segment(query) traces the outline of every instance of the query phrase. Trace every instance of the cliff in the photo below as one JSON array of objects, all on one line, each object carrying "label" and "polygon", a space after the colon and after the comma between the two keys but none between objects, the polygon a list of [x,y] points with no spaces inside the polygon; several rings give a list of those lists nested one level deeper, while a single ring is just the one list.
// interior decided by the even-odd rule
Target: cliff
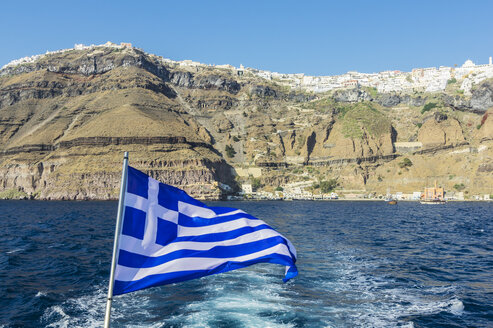
[{"label": "cliff", "polygon": [[[6,67],[0,71],[0,195],[21,195],[41,199],[113,199],[117,197],[122,151],[130,151],[130,164],[165,182],[184,188],[194,196],[205,199],[218,199],[238,189],[238,184],[251,180],[252,176],[239,173],[249,169],[258,170],[260,179],[267,189],[296,181],[318,181],[337,179],[341,189],[384,192],[389,186],[406,192],[420,190],[428,180],[435,179],[451,191],[456,183],[464,183],[470,193],[485,192],[492,193],[489,174],[493,137],[489,108],[493,105],[493,83],[489,80],[473,87],[470,97],[451,89],[441,93],[380,93],[368,88],[350,88],[323,93],[313,93],[287,87],[281,81],[263,79],[256,75],[231,68],[187,65],[163,59],[134,48],[102,47],[48,54],[28,63]],[[395,145],[407,142],[422,145],[408,151]],[[403,157],[408,157],[414,165],[400,168]]]},{"label": "cliff", "polygon": [[212,147],[210,134],[195,119],[183,110],[177,100],[177,95],[169,84],[170,72],[164,67],[139,51],[131,50],[116,51],[104,48],[98,51],[76,51],[50,56],[32,64],[3,70],[0,79],[0,144],[1,157],[0,182],[3,190],[16,189],[39,199],[113,199],[117,197],[122,153],[126,150],[131,151],[131,165],[143,170],[172,184],[179,185],[197,197],[217,199],[223,194],[217,183],[230,184],[234,182],[230,168],[219,153]]}]

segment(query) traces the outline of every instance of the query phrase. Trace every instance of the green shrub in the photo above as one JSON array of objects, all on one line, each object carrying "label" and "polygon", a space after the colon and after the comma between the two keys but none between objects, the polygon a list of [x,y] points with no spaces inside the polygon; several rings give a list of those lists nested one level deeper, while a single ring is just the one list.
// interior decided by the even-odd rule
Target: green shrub
[{"label": "green shrub", "polygon": [[333,191],[338,185],[338,183],[336,179],[331,179],[327,181],[321,181],[320,184],[321,192],[324,193],[328,193]]},{"label": "green shrub", "polygon": [[279,191],[282,192],[283,190],[283,188],[279,186],[275,188],[275,191]]},{"label": "green shrub", "polygon": [[253,178],[252,183],[252,188],[255,190],[261,189],[260,188],[264,185],[260,182],[262,181],[258,178]]},{"label": "green shrub", "polygon": [[422,114],[426,112],[429,111],[434,108],[437,107],[437,103],[427,103],[427,105],[426,103],[421,111],[421,115]]},{"label": "green shrub", "polygon": [[463,183],[459,184],[456,184],[452,187],[458,191],[461,191],[465,189],[466,188],[464,184]]},{"label": "green shrub", "polygon": [[233,138],[232,138],[234,142],[238,142],[240,140],[237,136],[233,136]]},{"label": "green shrub", "polygon": [[404,158],[398,165],[400,168],[404,168],[411,167],[413,165],[412,161],[408,158]]},{"label": "green shrub", "polygon": [[448,85],[453,84],[457,82],[457,79],[456,78],[452,78],[448,80],[447,83]]},{"label": "green shrub", "polygon": [[384,114],[380,112],[370,104],[364,103],[359,103],[348,109],[347,108],[342,119],[342,132],[345,138],[358,139],[362,138],[365,132],[366,131],[370,136],[378,137],[390,130],[391,126],[391,122]]},{"label": "green shrub", "polygon": [[226,154],[229,158],[233,158],[235,156],[236,152],[232,146],[230,145],[226,145],[225,148]]},{"label": "green shrub", "polygon": [[5,190],[1,192],[0,193],[0,199],[20,199],[27,198],[28,196],[28,194],[22,191],[20,191],[16,189],[8,189],[10,190]]}]

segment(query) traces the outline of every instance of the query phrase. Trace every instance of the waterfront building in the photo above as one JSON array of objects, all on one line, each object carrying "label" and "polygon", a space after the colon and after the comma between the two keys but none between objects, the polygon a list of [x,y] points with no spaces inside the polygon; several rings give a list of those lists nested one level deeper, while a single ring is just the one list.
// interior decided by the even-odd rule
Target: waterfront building
[{"label": "waterfront building", "polygon": [[245,184],[242,184],[241,189],[242,187],[242,192],[245,194],[252,194],[253,190],[252,185],[249,183]]},{"label": "waterfront building", "polygon": [[425,187],[424,192],[422,196],[425,200],[444,200],[444,188],[442,187],[437,187],[436,180],[435,183],[434,187]]}]

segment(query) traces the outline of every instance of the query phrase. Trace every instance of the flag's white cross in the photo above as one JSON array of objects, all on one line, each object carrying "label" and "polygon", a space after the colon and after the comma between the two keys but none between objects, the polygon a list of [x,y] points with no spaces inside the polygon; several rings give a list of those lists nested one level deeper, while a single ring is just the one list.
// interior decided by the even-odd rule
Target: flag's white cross
[{"label": "flag's white cross", "polygon": [[[234,210],[230,212],[218,215],[210,209],[178,201],[178,211],[172,210],[160,205],[158,201],[159,189],[159,181],[149,178],[148,181],[148,198],[146,198],[127,192],[125,196],[125,205],[146,212],[144,235],[143,239],[140,243],[141,247],[148,250],[155,248],[160,248],[163,246],[156,244],[158,218],[169,221],[178,225],[177,236],[186,236],[193,235],[197,232],[201,232],[204,228],[194,228],[180,227],[178,224],[179,213],[192,217],[212,218],[244,212],[240,210]],[[234,227],[231,227],[227,230],[230,230]]]},{"label": "flag's white cross", "polygon": [[143,240],[141,242],[141,246],[146,249],[155,245],[157,230],[157,221],[158,217],[176,224],[178,223],[178,212],[165,208],[158,203],[159,186],[159,182],[153,179],[148,179],[148,198],[146,198],[127,192],[125,196],[125,205],[145,212],[146,214],[145,227]]}]

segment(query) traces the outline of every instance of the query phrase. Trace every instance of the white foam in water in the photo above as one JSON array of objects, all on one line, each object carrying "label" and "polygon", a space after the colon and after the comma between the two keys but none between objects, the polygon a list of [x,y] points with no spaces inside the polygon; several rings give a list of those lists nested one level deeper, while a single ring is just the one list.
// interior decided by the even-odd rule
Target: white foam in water
[{"label": "white foam in water", "polygon": [[[456,287],[450,285],[444,286],[409,286],[375,274],[375,268],[380,264],[350,256],[342,252],[331,257],[330,271],[332,279],[325,281],[315,281],[315,287],[308,291],[313,297],[300,297],[303,287],[291,288],[291,284],[282,283],[276,266],[256,266],[251,269],[245,269],[208,277],[198,284],[195,291],[199,297],[192,296],[190,302],[183,302],[176,311],[177,315],[165,315],[159,310],[163,305],[161,300],[157,301],[153,298],[157,296],[166,298],[166,288],[180,288],[180,284],[167,286],[164,290],[154,289],[124,295],[115,299],[111,318],[121,326],[142,327],[181,327],[202,328],[222,326],[285,328],[295,327],[296,323],[289,321],[294,318],[305,320],[307,326],[346,327],[397,327],[414,328],[414,324],[409,317],[447,312],[459,316],[464,312],[464,305],[455,295]],[[48,327],[58,328],[67,327],[102,327],[106,298],[106,285],[78,299],[71,299],[47,309],[40,322]],[[36,297],[40,297],[45,294],[39,291]]]},{"label": "white foam in water", "polygon": [[47,296],[47,293],[39,291],[38,292],[35,296],[37,298]]},{"label": "white foam in water", "polygon": [[337,327],[341,324],[345,327],[348,323],[351,327],[414,327],[414,323],[403,318],[420,315],[432,315],[443,311],[456,315],[461,315],[465,309],[463,303],[452,294],[457,288],[453,286],[433,287],[421,286],[417,288],[411,288],[403,287],[391,279],[377,276],[372,273],[377,264],[366,261],[357,260],[353,257],[339,254],[338,262],[340,267],[336,269],[336,278],[332,281],[328,281],[322,284],[327,298],[336,298],[337,302],[325,309],[328,313],[329,321],[327,325]]},{"label": "white foam in water", "polygon": [[464,307],[463,302],[457,299],[452,299],[454,300],[451,300],[450,308],[450,312],[455,315],[462,315],[464,310]]},{"label": "white foam in water", "polygon": [[70,322],[69,317],[64,311],[61,306],[56,305],[46,310],[45,314],[43,315],[42,320],[53,321],[54,319],[54,322],[52,322],[46,325],[46,327],[59,328],[61,328],[68,327]]},{"label": "white foam in water", "polygon": [[22,248],[16,248],[18,249],[14,249],[10,251],[6,252],[6,254],[12,254],[23,251],[25,250]]},{"label": "white foam in water", "polygon": [[[47,325],[46,327],[60,328],[65,327],[103,327],[105,307],[106,305],[107,287],[104,286],[87,295],[77,298],[70,299],[58,305],[53,306],[47,309],[40,320]],[[137,296],[135,292],[133,297],[118,298],[114,303],[111,316],[113,321],[120,318],[128,318],[130,313],[133,317],[138,316],[151,317],[148,312],[148,301],[147,297]]]},{"label": "white foam in water", "polygon": [[[167,323],[171,324],[175,323],[185,327],[200,328],[213,327],[218,326],[217,322],[221,322],[225,325],[235,326],[237,322],[243,327],[283,327],[288,328],[294,326],[290,324],[276,322],[275,312],[295,311],[287,303],[288,299],[280,295],[285,285],[274,280],[279,278],[257,272],[247,271],[237,271],[219,276],[210,277],[208,283],[204,285],[203,291],[206,296],[204,300],[198,301],[187,305],[183,314],[170,319]],[[243,283],[247,282],[246,286],[237,287],[234,281]]]}]

